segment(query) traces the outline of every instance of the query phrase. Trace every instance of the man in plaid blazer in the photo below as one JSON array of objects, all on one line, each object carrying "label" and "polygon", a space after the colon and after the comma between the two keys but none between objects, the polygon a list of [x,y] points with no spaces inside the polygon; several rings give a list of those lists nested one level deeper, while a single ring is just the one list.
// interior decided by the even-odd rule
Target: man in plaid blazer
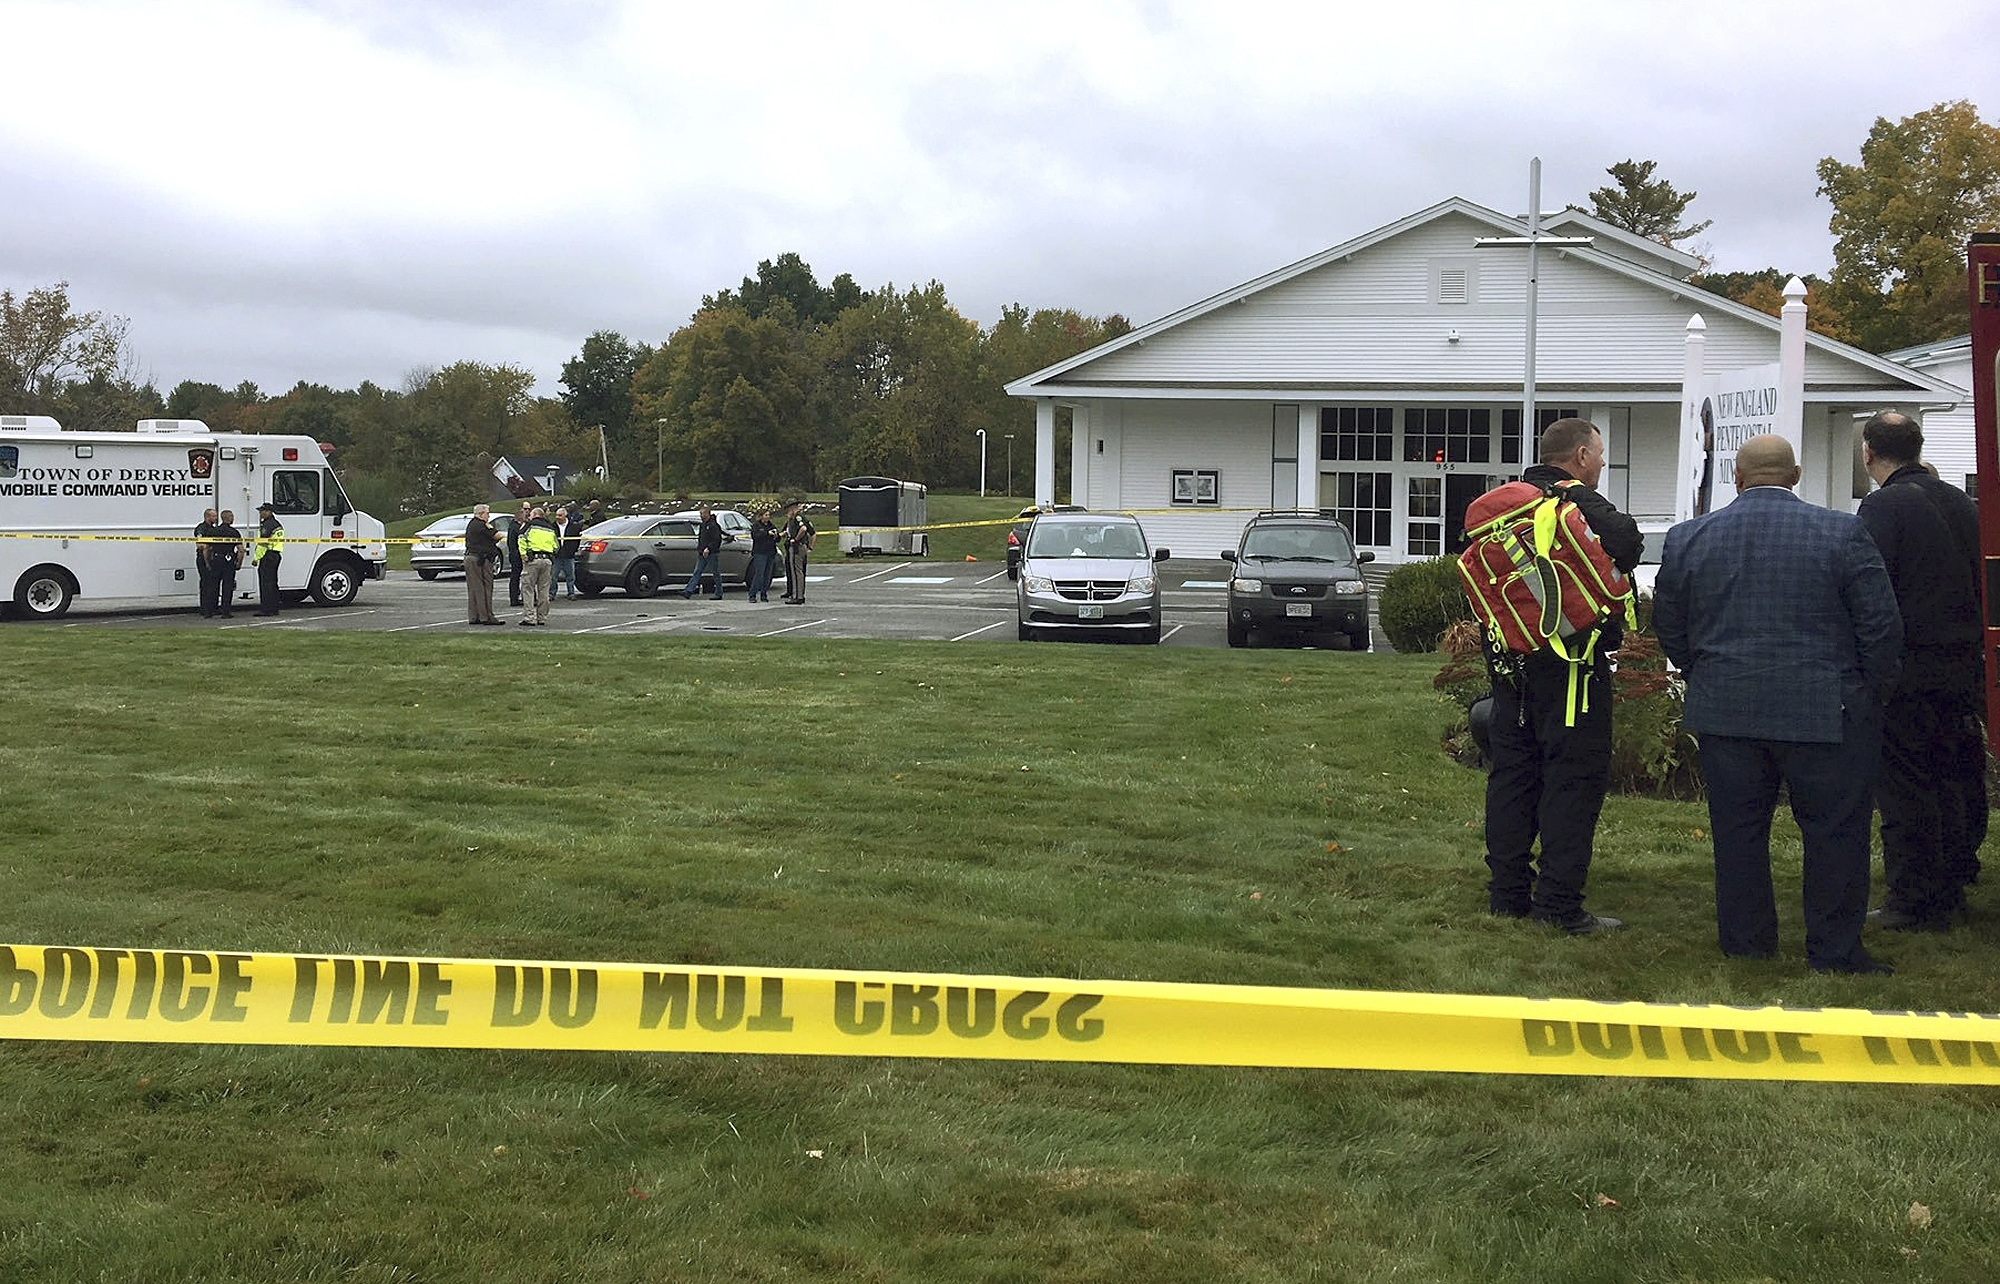
[{"label": "man in plaid blazer", "polygon": [[1688,680],[1683,726],[1699,740],[1713,835],[1719,945],[1731,957],[1768,958],[1777,950],[1777,922],[1768,840],[1780,781],[1784,782],[1804,840],[1804,911],[1808,963],[1822,972],[1889,972],[1860,943],[1868,899],[1872,784],[1877,771],[1881,703],[1894,686],[1900,666],[1902,627],[1895,597],[1878,550],[1858,518],[1808,504],[1791,492],[1800,475],[1789,441],[1769,434],[1743,443],[1735,462],[1735,502],[1670,530],[1656,586],[1653,625],[1663,649]]}]

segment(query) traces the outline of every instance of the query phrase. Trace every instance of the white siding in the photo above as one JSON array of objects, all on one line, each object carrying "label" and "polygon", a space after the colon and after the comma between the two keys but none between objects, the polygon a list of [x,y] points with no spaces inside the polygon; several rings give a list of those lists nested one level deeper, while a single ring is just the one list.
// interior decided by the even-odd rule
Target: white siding
[{"label": "white siding", "polygon": [[1641,405],[1632,407],[1632,422],[1627,509],[1636,517],[1671,518],[1675,505],[1675,477],[1678,466],[1680,423],[1680,405]]}]

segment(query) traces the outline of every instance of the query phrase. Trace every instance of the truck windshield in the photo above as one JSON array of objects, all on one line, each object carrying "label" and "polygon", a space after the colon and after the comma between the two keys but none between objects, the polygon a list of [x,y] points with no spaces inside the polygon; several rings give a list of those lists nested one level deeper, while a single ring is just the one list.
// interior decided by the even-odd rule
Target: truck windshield
[{"label": "truck windshield", "polygon": [[324,470],[326,509],[329,516],[337,520],[342,519],[354,510],[344,493],[343,489],[331,468]]}]

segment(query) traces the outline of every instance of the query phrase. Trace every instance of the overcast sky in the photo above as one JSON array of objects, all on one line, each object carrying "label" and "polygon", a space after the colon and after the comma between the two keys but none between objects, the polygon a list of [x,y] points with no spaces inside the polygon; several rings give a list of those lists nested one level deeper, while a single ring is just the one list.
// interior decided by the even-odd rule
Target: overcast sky
[{"label": "overcast sky", "polygon": [[1832,245],[1813,167],[1825,155],[1854,162],[1871,123],[1963,97],[2000,119],[2000,7],[1987,0],[1937,0],[1902,12],[1849,0],[1364,4],[1196,0],[711,3],[521,0],[0,0],[0,286],[19,291],[67,279],[74,305],[129,317],[135,369],[165,392],[185,378],[280,393],[296,383],[399,385],[408,370],[466,359],[529,368],[545,395],[592,330],[661,342],[710,294],[787,250],[802,254],[824,282],[847,271],[865,288],[941,281],[957,308],[984,327],[1010,302],[1149,320],[1455,195],[1510,213],[1526,212],[1529,158],[1543,158],[1543,208],[1586,202],[1611,162],[1651,158],[1713,224],[1700,243],[1719,268],[1826,272]]}]

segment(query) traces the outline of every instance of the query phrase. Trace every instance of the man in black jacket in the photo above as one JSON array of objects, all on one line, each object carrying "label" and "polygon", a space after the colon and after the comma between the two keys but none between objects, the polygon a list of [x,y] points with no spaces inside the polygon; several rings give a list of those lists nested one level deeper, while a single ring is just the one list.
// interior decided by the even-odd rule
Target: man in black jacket
[{"label": "man in black jacket", "polygon": [[1932,475],[1921,462],[1923,436],[1917,423],[1891,410],[1872,417],[1863,429],[1863,462],[1879,487],[1860,502],[1859,515],[1881,553],[1897,597],[1904,632],[1902,677],[1884,709],[1881,760],[1876,784],[1886,889],[1883,908],[1869,916],[1886,928],[1907,931],[1946,931],[1965,911],[1965,888],[1977,878],[1987,816],[1977,507],[1965,493]]},{"label": "man in black jacket", "polygon": [[693,571],[683,592],[683,597],[691,599],[699,593],[704,577],[712,573],[714,581],[714,600],[723,600],[723,575],[720,559],[720,548],[727,538],[707,504],[700,506],[700,518],[697,539],[697,554]]},{"label": "man in black jacket", "polygon": [[[1490,912],[1504,917],[1529,917],[1577,936],[1624,926],[1618,919],[1594,915],[1583,908],[1584,890],[1594,846],[1594,831],[1610,779],[1612,697],[1608,655],[1623,639],[1617,622],[1604,625],[1587,666],[1576,675],[1574,725],[1570,725],[1572,665],[1549,649],[1519,657],[1488,656],[1493,692],[1485,821]],[[1537,464],[1524,470],[1523,480],[1550,488],[1564,482],[1561,497],[1574,503],[1614,564],[1628,575],[1637,564],[1644,547],[1637,523],[1594,489],[1607,459],[1602,433],[1586,419],[1559,419],[1541,434]]]}]

